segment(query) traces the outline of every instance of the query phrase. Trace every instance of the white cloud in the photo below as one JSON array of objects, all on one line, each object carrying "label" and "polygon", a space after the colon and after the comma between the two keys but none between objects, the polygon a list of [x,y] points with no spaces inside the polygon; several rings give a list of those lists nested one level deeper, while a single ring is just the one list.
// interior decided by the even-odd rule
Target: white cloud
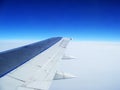
[{"label": "white cloud", "polygon": [[34,40],[0,40],[0,52],[3,51],[7,50],[18,47],[22,46],[35,42]]},{"label": "white cloud", "polygon": [[73,56],[77,57],[77,59],[72,61],[62,61],[61,64],[60,69],[65,71],[70,72],[76,75],[77,75],[77,77],[76,79],[61,81],[55,81],[55,82],[52,87],[51,90],[119,90],[120,88],[119,84],[120,82],[120,47],[120,43],[118,42],[71,42],[69,45],[66,53]]}]

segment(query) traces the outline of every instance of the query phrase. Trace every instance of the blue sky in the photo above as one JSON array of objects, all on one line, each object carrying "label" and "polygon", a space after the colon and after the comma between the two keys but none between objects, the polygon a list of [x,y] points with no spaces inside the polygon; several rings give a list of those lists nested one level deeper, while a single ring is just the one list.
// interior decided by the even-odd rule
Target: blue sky
[{"label": "blue sky", "polygon": [[36,39],[38,40],[42,38],[46,38],[56,36],[72,37],[74,40],[91,41],[120,41],[120,11],[119,13],[120,7],[120,1],[118,0],[1,0],[0,3],[0,39]]}]

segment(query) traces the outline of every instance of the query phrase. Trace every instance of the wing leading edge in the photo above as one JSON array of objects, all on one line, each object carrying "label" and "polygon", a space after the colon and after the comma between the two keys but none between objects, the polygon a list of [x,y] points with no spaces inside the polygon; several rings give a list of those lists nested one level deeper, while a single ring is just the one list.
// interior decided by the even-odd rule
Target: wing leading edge
[{"label": "wing leading edge", "polygon": [[[64,53],[64,51],[70,39],[66,38],[59,37],[55,37],[53,38],[52,38],[35,43],[17,48],[11,50],[5,51],[0,53],[0,90],[41,90],[47,90],[49,87],[51,83],[54,78],[56,71],[56,67],[58,63],[59,60],[63,57]],[[6,86],[7,84],[7,88]],[[9,85],[9,89],[8,88]]]}]

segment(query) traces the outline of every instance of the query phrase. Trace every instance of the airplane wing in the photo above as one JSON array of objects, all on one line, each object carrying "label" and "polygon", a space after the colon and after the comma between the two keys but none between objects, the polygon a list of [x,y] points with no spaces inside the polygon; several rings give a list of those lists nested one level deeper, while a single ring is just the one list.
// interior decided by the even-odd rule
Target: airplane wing
[{"label": "airplane wing", "polygon": [[52,38],[38,42],[24,46],[17,48],[1,52],[0,53],[0,90],[48,90],[50,86],[52,81],[54,78],[57,71],[55,70],[57,69],[56,67],[57,65],[64,55],[64,51],[67,45],[70,40],[69,38],[55,37],[53,38]]}]

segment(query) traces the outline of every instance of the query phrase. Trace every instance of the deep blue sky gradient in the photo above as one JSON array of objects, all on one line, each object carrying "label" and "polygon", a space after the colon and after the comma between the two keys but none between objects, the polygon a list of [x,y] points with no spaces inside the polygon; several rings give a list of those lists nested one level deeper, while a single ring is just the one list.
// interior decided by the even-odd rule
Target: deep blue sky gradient
[{"label": "deep blue sky gradient", "polygon": [[100,41],[120,41],[120,1],[118,0],[0,0],[0,39],[37,39],[46,38],[50,37],[57,36],[71,37],[76,40]]}]

